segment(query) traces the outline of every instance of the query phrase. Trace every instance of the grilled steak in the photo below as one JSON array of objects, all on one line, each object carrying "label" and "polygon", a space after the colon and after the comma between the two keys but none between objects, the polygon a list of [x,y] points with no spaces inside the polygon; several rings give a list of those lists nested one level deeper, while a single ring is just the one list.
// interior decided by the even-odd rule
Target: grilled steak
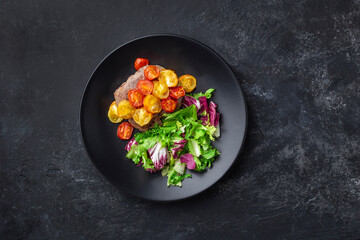
[{"label": "grilled steak", "polygon": [[[124,100],[128,100],[128,91],[137,88],[137,84],[140,80],[145,79],[144,72],[144,71],[148,65],[146,65],[138,70],[137,72],[129,77],[126,82],[124,82],[114,93],[114,97],[117,105],[120,101]],[[159,68],[159,70],[165,69],[162,66],[158,65],[155,66]]]},{"label": "grilled steak", "polygon": [[[144,71],[148,65],[141,68],[134,74],[129,77],[126,82],[124,82],[114,93],[114,97],[117,105],[120,101],[124,100],[128,100],[128,91],[137,88],[137,84],[140,80],[145,79],[144,72]],[[148,130],[148,129],[153,127],[157,122],[159,124],[157,125],[162,125],[161,118],[164,113],[166,113],[163,109],[160,113],[156,114],[154,114],[152,119],[151,120],[148,125],[143,126],[139,126],[133,119],[128,119],[129,123],[133,125],[138,130],[143,132]],[[181,97],[178,101],[177,109],[181,107],[182,99]],[[163,67],[159,65],[155,65],[160,70],[164,69]]]}]

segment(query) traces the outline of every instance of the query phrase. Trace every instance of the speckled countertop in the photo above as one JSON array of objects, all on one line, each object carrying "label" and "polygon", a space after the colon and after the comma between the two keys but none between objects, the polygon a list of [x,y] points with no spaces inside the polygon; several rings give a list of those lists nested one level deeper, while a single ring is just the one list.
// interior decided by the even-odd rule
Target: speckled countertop
[{"label": "speckled countertop", "polygon": [[[0,4],[0,191],[0,239],[356,239],[360,236],[360,0],[240,1],[108,1],[35,1],[3,0]],[[118,191],[99,174],[89,160],[81,141],[78,116],[81,95],[88,78],[101,59],[117,46],[131,39],[153,33],[174,33],[192,37],[208,45],[225,58],[237,75],[246,96],[249,115],[249,128],[243,151],[230,173],[208,191],[190,200],[166,204],[155,203],[131,197]]]}]

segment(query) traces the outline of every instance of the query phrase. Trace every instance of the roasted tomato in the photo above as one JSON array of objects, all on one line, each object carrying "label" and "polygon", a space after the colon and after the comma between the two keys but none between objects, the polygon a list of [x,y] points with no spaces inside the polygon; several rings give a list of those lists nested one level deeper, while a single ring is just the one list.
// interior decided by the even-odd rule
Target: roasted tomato
[{"label": "roasted tomato", "polygon": [[160,70],[155,66],[153,65],[148,66],[144,71],[144,73],[145,77],[149,80],[153,80],[156,79],[159,75],[160,74]]},{"label": "roasted tomato", "polygon": [[182,75],[179,79],[179,85],[183,87],[186,93],[192,92],[195,89],[196,85],[196,79],[192,75],[186,74],[187,75]]},{"label": "roasted tomato", "polygon": [[159,113],[161,110],[161,103],[160,99],[150,94],[148,95],[146,95],[144,99],[143,104],[146,110],[151,113]]},{"label": "roasted tomato", "polygon": [[138,125],[143,126],[149,123],[153,116],[153,114],[149,112],[143,107],[142,108],[136,109],[133,116],[133,119]]},{"label": "roasted tomato", "polygon": [[157,97],[161,99],[164,99],[168,97],[169,95],[169,89],[166,84],[160,83],[159,81],[155,81],[154,84],[153,94],[156,98]]},{"label": "roasted tomato", "polygon": [[137,89],[133,89],[128,92],[128,96],[130,104],[134,107],[141,107],[143,105],[143,101],[144,95]]},{"label": "roasted tomato", "polygon": [[169,94],[172,98],[176,99],[180,99],[179,98],[184,96],[185,95],[185,91],[183,87],[181,86],[177,86],[179,87],[174,87],[169,89],[170,93]]},{"label": "roasted tomato", "polygon": [[117,109],[118,117],[126,119],[130,119],[134,113],[135,109],[130,103],[130,102],[126,100],[121,100],[123,101],[120,101],[117,107]]},{"label": "roasted tomato", "polygon": [[108,116],[109,120],[113,123],[118,123],[122,121],[124,119],[119,117],[118,118],[117,109],[116,103],[114,100],[110,106],[108,112]]},{"label": "roasted tomato", "polygon": [[169,113],[174,112],[176,108],[177,104],[177,100],[175,100],[170,97],[167,98],[162,100],[161,103],[162,109]]},{"label": "roasted tomato", "polygon": [[178,78],[175,72],[171,70],[166,69],[162,69],[164,70],[161,70],[158,78],[159,82],[160,82],[167,85],[169,87],[173,87],[177,86],[178,82]]},{"label": "roasted tomato", "polygon": [[150,93],[152,92],[154,87],[153,82],[149,80],[143,79],[144,80],[140,80],[137,84],[137,89],[144,95],[152,94]]},{"label": "roasted tomato", "polygon": [[137,58],[135,61],[134,66],[136,70],[140,69],[140,68],[149,64],[149,63],[148,59],[142,58]]},{"label": "roasted tomato", "polygon": [[117,136],[121,139],[126,140],[130,139],[134,128],[133,127],[129,122],[125,122],[120,124],[117,130]]}]

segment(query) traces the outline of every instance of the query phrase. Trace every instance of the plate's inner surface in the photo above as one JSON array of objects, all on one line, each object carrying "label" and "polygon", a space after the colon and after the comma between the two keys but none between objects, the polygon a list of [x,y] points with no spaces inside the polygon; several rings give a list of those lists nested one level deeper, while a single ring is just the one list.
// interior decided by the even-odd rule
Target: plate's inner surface
[{"label": "plate's inner surface", "polygon": [[[102,174],[113,184],[120,189],[136,196],[147,199],[164,201],[182,199],[196,194],[208,188],[223,176],[235,160],[239,152],[244,139],[246,124],[246,112],[244,100],[239,84],[234,74],[224,61],[210,49],[192,40],[175,36],[153,36],[136,40],[122,46],[107,57],[98,67],[91,78],[84,93],[81,111],[81,126],[84,142],[90,157]],[[112,124],[107,117],[108,107],[114,99],[113,93],[135,70],[133,64],[137,57],[149,58],[150,64],[158,64],[175,71],[179,76],[183,74],[191,74],[197,78],[197,87],[194,92],[204,91],[211,87],[216,89],[212,100],[218,104],[218,110],[221,115],[220,121],[221,127],[221,137],[213,143],[221,153],[215,161],[212,168],[200,173],[189,170],[186,171],[192,174],[192,179],[184,179],[182,188],[166,186],[166,177],[162,177],[160,173],[151,174],[138,167],[130,160],[125,158],[126,152],[124,148],[127,142],[119,139],[116,135],[116,130],[119,124]]]}]

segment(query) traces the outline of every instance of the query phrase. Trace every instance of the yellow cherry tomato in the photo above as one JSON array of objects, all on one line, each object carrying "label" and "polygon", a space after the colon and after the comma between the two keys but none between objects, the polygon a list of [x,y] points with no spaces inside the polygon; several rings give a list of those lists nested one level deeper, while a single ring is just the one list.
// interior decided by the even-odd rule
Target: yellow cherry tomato
[{"label": "yellow cherry tomato", "polygon": [[131,105],[129,101],[125,100],[121,100],[123,101],[120,101],[117,107],[117,112],[119,117],[126,119],[128,119],[132,118],[133,114],[134,114],[135,108]]},{"label": "yellow cherry tomato", "polygon": [[178,78],[175,72],[171,70],[167,69],[164,69],[160,71],[160,74],[158,78],[159,82],[165,84],[169,87],[176,87],[178,83]]},{"label": "yellow cherry tomato", "polygon": [[156,81],[155,83],[154,81],[154,85],[153,94],[154,96],[160,99],[164,99],[168,97],[169,95],[169,89],[167,85],[162,83],[158,81]]},{"label": "yellow cherry tomato", "polygon": [[113,123],[118,123],[122,121],[124,119],[119,117],[118,118],[117,109],[116,103],[114,100],[110,106],[108,112],[108,116],[109,120]]},{"label": "yellow cherry tomato", "polygon": [[183,87],[186,93],[192,92],[195,89],[196,85],[196,79],[192,75],[186,74],[187,75],[182,75],[179,79],[179,85]]},{"label": "yellow cherry tomato", "polygon": [[148,112],[153,113],[159,113],[161,111],[162,107],[161,108],[161,103],[160,99],[150,94],[148,95],[146,95],[143,101],[143,105]]},{"label": "yellow cherry tomato", "polygon": [[138,125],[143,126],[149,123],[153,116],[153,114],[149,112],[143,107],[142,108],[136,109],[133,115],[133,119]]}]

